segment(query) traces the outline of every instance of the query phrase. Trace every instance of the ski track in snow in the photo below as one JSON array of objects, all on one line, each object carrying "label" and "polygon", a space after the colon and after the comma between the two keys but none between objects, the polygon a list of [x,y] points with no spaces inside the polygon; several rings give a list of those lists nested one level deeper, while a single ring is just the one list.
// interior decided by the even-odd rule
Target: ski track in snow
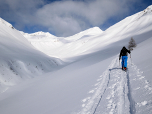
[{"label": "ski track in snow", "polygon": [[[120,65],[119,67],[119,62],[118,58],[117,58],[112,61],[107,70],[97,79],[97,83],[93,85],[95,88],[89,91],[90,96],[82,100],[82,110],[76,114],[142,114],[146,111],[146,114],[151,114],[152,112],[152,94],[152,88],[148,81],[146,80],[144,76],[142,76],[143,72],[138,69],[137,66],[132,63],[130,59],[128,61],[128,71],[126,72],[121,70]],[[141,95],[138,94],[140,93]]]}]

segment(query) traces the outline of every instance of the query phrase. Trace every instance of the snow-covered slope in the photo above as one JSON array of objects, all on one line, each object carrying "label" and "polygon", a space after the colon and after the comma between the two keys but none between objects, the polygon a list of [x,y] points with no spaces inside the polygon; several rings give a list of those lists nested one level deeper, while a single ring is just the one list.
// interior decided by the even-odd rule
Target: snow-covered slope
[{"label": "snow-covered slope", "polygon": [[66,39],[73,42],[74,41],[88,37],[96,35],[94,36],[96,36],[102,33],[103,31],[98,27],[95,27],[88,29],[79,33],[69,37],[64,38]]},{"label": "snow-covered slope", "polygon": [[[70,38],[65,38],[65,40],[69,41],[56,48],[54,52],[43,51],[45,53],[63,58],[75,60],[75,61],[71,63],[56,71],[45,74],[43,74],[39,77],[32,80],[25,81],[24,83],[14,86],[5,92],[0,95],[0,110],[2,114],[11,114],[9,113],[18,114],[108,114],[152,114],[152,80],[151,76],[152,66],[152,50],[152,6],[149,6],[146,10],[126,18],[120,22],[114,25],[105,31],[100,34],[90,36],[86,34],[81,37],[81,36],[75,40],[74,36]],[[123,46],[127,46],[129,41],[132,36],[135,40],[138,46],[132,52],[132,59],[129,58],[128,63],[128,72],[121,71],[121,67],[119,64],[118,55],[120,51]],[[88,37],[81,38],[86,35]],[[86,41],[85,44],[81,42]]]},{"label": "snow-covered slope", "polygon": [[8,86],[13,85],[17,82],[20,82],[21,80],[26,79],[33,77],[35,77],[45,72],[48,72],[54,70],[58,68],[58,64],[59,65],[63,63],[58,59],[49,57],[38,51],[34,49],[34,48],[24,36],[10,24],[4,20],[0,18],[0,62],[0,92],[3,91],[7,84]]},{"label": "snow-covered slope", "polygon": [[[145,38],[139,37],[137,36],[139,35],[143,35],[147,32],[149,32],[151,31],[152,19],[151,12],[152,14],[151,7],[150,5],[147,9],[131,16],[126,18],[118,23],[114,25],[105,31],[104,32],[97,27],[92,28],[85,31],[83,31],[77,34],[70,37],[64,38],[55,38],[59,41],[58,42],[52,43],[47,43],[47,46],[44,42],[43,44],[43,40],[37,42],[36,39],[34,43],[33,38],[30,39],[27,37],[29,40],[33,45],[35,47],[39,50],[50,56],[52,56],[60,58],[64,60],[67,58],[70,58],[74,56],[78,56],[86,54],[99,50],[103,49],[106,46],[118,41],[125,40],[128,42],[132,36],[135,40],[138,39],[138,42],[136,43],[139,43],[149,38],[150,37],[146,35]],[[122,42],[117,46],[121,46],[119,48],[124,45],[126,45],[126,42]],[[64,42],[60,40],[65,40]],[[34,37],[38,37],[40,36],[36,36]]]},{"label": "snow-covered slope", "polygon": [[35,48],[50,56],[52,56],[60,58],[65,58],[75,56],[81,55],[85,50],[89,50],[87,49],[91,47],[84,47],[85,43],[89,41],[92,37],[96,37],[97,36],[103,32],[100,28],[96,27],[86,30],[72,36],[64,38],[60,37],[56,37],[48,33],[40,32],[34,33],[32,34],[22,33],[31,43]]},{"label": "snow-covered slope", "polygon": [[47,33],[42,32],[38,32],[31,34],[21,32],[22,35],[27,38],[28,41],[38,50],[48,55],[49,55],[48,53],[53,51],[57,49],[55,48],[61,47],[65,42],[66,44],[66,40],[62,39],[60,40],[61,39],[57,37],[47,32]]}]

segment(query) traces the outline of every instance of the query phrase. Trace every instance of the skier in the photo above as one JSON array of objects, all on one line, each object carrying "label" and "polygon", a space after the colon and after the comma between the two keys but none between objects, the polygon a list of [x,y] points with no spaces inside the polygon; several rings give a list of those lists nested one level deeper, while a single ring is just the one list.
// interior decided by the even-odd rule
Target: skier
[{"label": "skier", "polygon": [[127,68],[127,63],[128,55],[127,57],[128,53],[130,54],[131,53],[130,50],[126,49],[125,45],[120,52],[119,58],[119,62],[121,58],[122,55],[122,70],[125,70],[126,72]]}]

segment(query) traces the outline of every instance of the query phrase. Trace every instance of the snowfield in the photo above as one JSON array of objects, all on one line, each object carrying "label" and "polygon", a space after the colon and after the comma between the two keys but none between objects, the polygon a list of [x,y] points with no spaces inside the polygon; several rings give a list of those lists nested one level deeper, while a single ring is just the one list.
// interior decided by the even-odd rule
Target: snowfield
[{"label": "snowfield", "polygon": [[64,65],[64,62],[57,58],[51,57],[48,56],[43,54],[43,53],[36,50],[35,49],[28,41],[19,31],[12,27],[12,25],[0,18],[0,59],[0,92],[1,92],[5,91],[8,87],[13,85],[23,80],[32,78],[42,74],[46,72],[49,72],[57,69],[62,66],[63,63]]},{"label": "snowfield", "polygon": [[[123,20],[112,26],[105,31],[100,30],[98,27],[91,28],[69,37],[57,37],[49,33],[39,32],[31,34],[24,33],[17,30],[10,24],[2,19],[0,19],[0,64],[0,113],[3,114],[152,114],[152,79],[151,75],[152,69],[152,17],[152,6],[149,6],[148,8]],[[131,37],[133,37],[137,44],[137,46],[128,57],[128,71],[126,72],[122,71],[118,57],[120,51],[123,46],[127,46]]]}]

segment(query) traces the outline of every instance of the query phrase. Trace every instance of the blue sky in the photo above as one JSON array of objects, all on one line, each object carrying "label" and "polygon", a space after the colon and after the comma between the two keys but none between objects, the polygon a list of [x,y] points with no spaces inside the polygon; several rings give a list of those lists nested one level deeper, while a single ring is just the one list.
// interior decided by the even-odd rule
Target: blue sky
[{"label": "blue sky", "polygon": [[31,33],[39,31],[49,32],[54,35],[59,36],[70,36],[79,32],[95,26],[99,26],[102,30],[106,30],[107,28],[120,21],[126,17],[134,14],[145,9],[150,5],[152,5],[152,0],[0,0],[0,17],[12,24],[15,28],[19,30],[27,33]]}]

